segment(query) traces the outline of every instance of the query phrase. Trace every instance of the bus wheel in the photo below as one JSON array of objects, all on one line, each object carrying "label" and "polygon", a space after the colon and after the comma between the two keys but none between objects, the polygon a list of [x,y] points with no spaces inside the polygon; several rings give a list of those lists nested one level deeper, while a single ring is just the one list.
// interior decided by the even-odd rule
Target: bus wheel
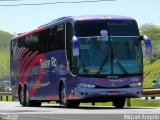
[{"label": "bus wheel", "polygon": [[115,101],[113,101],[115,108],[123,108],[125,104],[125,98],[120,98]]},{"label": "bus wheel", "polygon": [[66,95],[65,86],[63,84],[60,89],[60,102],[64,108],[68,108],[70,105],[69,106],[69,101],[67,100]]},{"label": "bus wheel", "polygon": [[20,88],[19,98],[20,104],[23,106],[25,106],[24,93],[25,92],[21,89]]},{"label": "bus wheel", "polygon": [[18,93],[18,99],[20,103],[21,105],[22,103],[22,92],[21,94],[22,90],[19,86]]},{"label": "bus wheel", "polygon": [[41,102],[37,101],[30,100],[29,97],[29,93],[27,87],[26,88],[24,94],[24,99],[26,106],[31,107],[37,107],[41,106]]},{"label": "bus wheel", "polygon": [[60,88],[60,102],[64,108],[78,108],[80,103],[79,101],[75,101],[67,100],[66,94],[65,87],[63,84]]},{"label": "bus wheel", "polygon": [[78,101],[73,101],[72,107],[74,108],[78,108],[80,104],[80,102]]},{"label": "bus wheel", "polygon": [[24,94],[24,99],[26,106],[29,106],[27,107],[31,106],[31,101],[29,100],[29,96],[28,89],[29,88],[25,87]]}]

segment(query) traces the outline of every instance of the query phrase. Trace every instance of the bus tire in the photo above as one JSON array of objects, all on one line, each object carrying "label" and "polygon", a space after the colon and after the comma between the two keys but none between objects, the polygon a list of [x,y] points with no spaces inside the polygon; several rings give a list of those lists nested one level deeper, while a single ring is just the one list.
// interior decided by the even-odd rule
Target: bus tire
[{"label": "bus tire", "polygon": [[24,98],[25,106],[30,107],[37,107],[41,106],[41,102],[40,101],[32,100],[29,99],[29,92],[27,87],[25,87]]},{"label": "bus tire", "polygon": [[80,103],[81,102],[77,101],[67,100],[65,87],[63,83],[60,87],[60,104],[65,108],[78,108]]},{"label": "bus tire", "polygon": [[80,102],[78,101],[73,101],[72,106],[74,108],[78,108],[80,104]]},{"label": "bus tire", "polygon": [[125,102],[125,98],[119,98],[118,100],[114,101],[113,102],[113,103],[115,107],[116,108],[120,109],[118,108],[124,108]]},{"label": "bus tire", "polygon": [[20,89],[19,98],[20,104],[23,106],[27,105],[25,103],[24,97],[25,99],[24,94],[24,93],[23,89]]},{"label": "bus tire", "polygon": [[66,93],[64,84],[63,83],[60,87],[60,102],[63,107],[66,108],[70,107],[70,103],[67,99],[66,97]]},{"label": "bus tire", "polygon": [[18,99],[21,105],[22,105],[22,95],[21,91],[22,93],[22,89],[19,85],[18,92]]}]

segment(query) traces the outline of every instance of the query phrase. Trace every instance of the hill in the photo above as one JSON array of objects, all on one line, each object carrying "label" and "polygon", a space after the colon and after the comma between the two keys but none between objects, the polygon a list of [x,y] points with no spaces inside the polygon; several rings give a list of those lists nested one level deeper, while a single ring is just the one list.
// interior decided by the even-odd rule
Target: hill
[{"label": "hill", "polygon": [[0,78],[5,77],[3,76],[8,76],[9,74],[9,58],[10,54],[9,56],[10,46],[10,41],[13,36],[13,35],[7,32],[0,30]]},{"label": "hill", "polygon": [[155,80],[160,74],[160,60],[157,60],[152,63],[151,63],[147,60],[145,58],[144,63],[144,88],[148,88],[152,86],[150,85],[154,82],[152,81]]},{"label": "hill", "polygon": [[7,32],[0,30],[0,49],[9,49],[10,43],[10,41],[13,36],[13,35]]}]

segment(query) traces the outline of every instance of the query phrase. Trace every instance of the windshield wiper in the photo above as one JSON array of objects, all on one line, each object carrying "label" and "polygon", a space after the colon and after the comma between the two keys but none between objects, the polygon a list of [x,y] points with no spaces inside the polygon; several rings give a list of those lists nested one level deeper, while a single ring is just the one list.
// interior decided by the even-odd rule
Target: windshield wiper
[{"label": "windshield wiper", "polygon": [[121,69],[124,73],[128,75],[128,72],[118,60],[118,58],[115,63],[117,63],[117,64]]},{"label": "windshield wiper", "polygon": [[107,61],[108,63],[108,54],[109,48],[107,48],[107,54],[105,58],[100,66],[100,69],[99,67],[97,74],[96,72],[97,75],[100,74],[101,71],[106,63]]},{"label": "windshield wiper", "polygon": [[107,55],[101,65],[100,68],[99,68],[97,73],[95,74],[100,74],[101,71],[108,60],[108,55]]}]

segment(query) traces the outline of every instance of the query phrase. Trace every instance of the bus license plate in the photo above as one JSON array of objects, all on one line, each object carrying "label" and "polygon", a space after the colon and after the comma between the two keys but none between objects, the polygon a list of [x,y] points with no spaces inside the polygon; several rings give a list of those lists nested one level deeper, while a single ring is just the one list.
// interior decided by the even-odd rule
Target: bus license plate
[{"label": "bus license plate", "polygon": [[127,93],[124,91],[119,91],[121,92],[117,91],[113,91],[111,92],[107,92],[107,95],[110,96],[125,95]]}]

